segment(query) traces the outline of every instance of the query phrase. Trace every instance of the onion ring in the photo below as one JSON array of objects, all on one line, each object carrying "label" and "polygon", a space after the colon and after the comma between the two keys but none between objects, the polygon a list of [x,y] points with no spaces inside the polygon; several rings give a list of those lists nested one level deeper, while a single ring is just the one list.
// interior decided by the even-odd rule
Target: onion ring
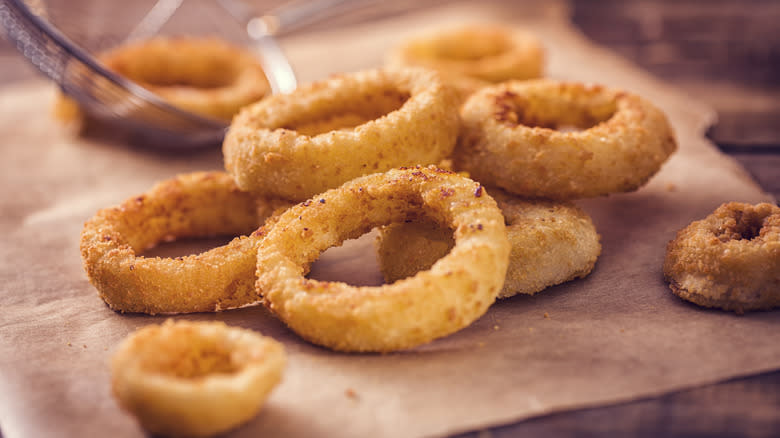
[{"label": "onion ring", "polygon": [[674,294],[701,306],[718,308],[739,313],[750,310],[768,309],[780,306],[780,207],[768,203],[750,204],[731,202],[722,205],[703,220],[695,221],[678,232],[674,240],[669,242],[663,267],[664,276]]},{"label": "onion ring", "polygon": [[[494,301],[503,281],[507,266],[509,250],[503,218],[494,201],[479,184],[456,174],[433,167],[402,168],[358,178],[287,210],[258,246],[258,290],[263,296],[263,303],[294,331],[310,342],[340,351],[382,352],[410,348],[452,333],[468,325],[482,315]],[[393,284],[374,287],[354,287],[343,283],[319,281],[302,277],[310,264],[328,247],[339,245],[348,238],[356,238],[377,226],[416,218],[423,214],[454,230],[455,245],[452,251],[429,270]]]},{"label": "onion ring", "polygon": [[225,167],[235,178],[239,187],[245,190],[300,201],[362,175],[383,171],[399,166],[436,163],[450,154],[456,140],[459,123],[454,91],[443,84],[435,72],[419,69],[365,71],[342,75],[301,87],[289,94],[272,96],[242,110],[231,125],[223,145]]},{"label": "onion ring", "polygon": [[[102,54],[97,57],[106,68],[128,78],[156,94],[164,100],[181,109],[200,115],[228,121],[244,106],[257,101],[270,94],[270,86],[257,57],[248,51],[215,38],[182,37],[178,38],[157,37],[141,42],[124,45]],[[78,120],[81,113],[75,110],[74,102],[63,94],[55,103],[55,116],[65,121]]]},{"label": "onion ring", "polygon": [[[548,287],[586,276],[591,272],[601,252],[600,238],[588,214],[571,203],[523,200],[491,188],[490,192],[504,215],[511,249],[505,283],[497,298],[505,298],[520,294],[532,295]],[[391,283],[427,269],[450,251],[453,245],[452,231],[427,220],[419,222],[399,223],[381,228],[377,238],[380,267],[387,282]]]},{"label": "onion ring", "polygon": [[542,77],[544,68],[544,50],[538,39],[533,35],[522,30],[492,25],[463,25],[411,37],[391,50],[386,59],[386,64],[393,67],[416,66],[434,69],[440,72],[446,81],[455,86],[463,100],[478,89],[491,84],[513,79],[530,79]]},{"label": "onion ring", "polygon": [[286,361],[283,345],[271,339],[249,330],[228,326],[221,322],[169,321],[161,325],[149,325],[128,336],[120,345],[111,362],[113,392],[122,407],[136,417],[144,428],[156,434],[167,436],[209,436],[232,429],[257,415],[271,391],[280,381]]},{"label": "onion ring", "polygon": [[[238,189],[229,175],[222,172],[199,172],[180,176],[157,185],[145,194],[131,198],[118,206],[101,210],[85,224],[81,237],[80,248],[87,276],[105,302],[114,310],[122,312],[165,313],[182,313],[216,311],[244,306],[259,301],[254,289],[255,245],[265,231],[263,227],[252,233],[274,209],[283,205],[280,201],[260,199]],[[177,238],[250,234],[235,238],[228,244],[200,254],[174,258],[147,258],[136,254],[161,242]]]},{"label": "onion ring", "polygon": [[[672,129],[663,113],[647,101],[631,93],[595,86],[546,80],[512,81],[483,89],[471,96],[461,109],[462,133],[453,155],[455,169],[466,171],[475,179],[488,186],[497,186],[520,196],[559,200],[583,198],[636,190],[650,179],[677,147]],[[564,132],[556,129],[574,125],[582,131]]]}]

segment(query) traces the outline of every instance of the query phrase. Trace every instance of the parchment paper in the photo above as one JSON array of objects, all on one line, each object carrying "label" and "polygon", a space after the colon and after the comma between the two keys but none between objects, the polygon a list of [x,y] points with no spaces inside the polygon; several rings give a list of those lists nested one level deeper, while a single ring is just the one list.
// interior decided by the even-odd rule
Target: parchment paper
[{"label": "parchment paper", "polygon": [[[549,1],[545,7],[528,10],[468,3],[375,24],[288,39],[284,45],[303,80],[380,64],[385,49],[403,35],[457,21],[491,19],[526,25],[543,39],[549,51],[549,76],[621,86],[649,97],[667,112],[677,132],[681,149],[641,191],[582,202],[602,235],[603,253],[593,273],[586,279],[550,289],[534,297],[517,297],[496,303],[483,318],[465,330],[412,351],[382,355],[337,354],[303,342],[261,308],[187,316],[195,320],[221,320],[268,334],[285,343],[290,361],[282,384],[275,390],[262,413],[231,436],[431,436],[471,430],[571,408],[600,405],[649,396],[780,367],[780,348],[776,340],[780,312],[760,312],[742,316],[697,308],[672,296],[662,279],[661,265],[667,241],[683,226],[706,215],[723,201],[770,201],[735,162],[721,154],[701,136],[705,127],[713,121],[713,112],[584,39],[567,23],[565,7]],[[77,243],[83,222],[101,208],[113,205],[179,172],[222,168],[221,152],[216,150],[194,155],[163,154],[116,145],[104,139],[77,139],[48,117],[51,87],[39,83],[0,92],[0,122],[2,161],[2,204],[0,266],[0,426],[5,437],[90,436],[133,437],[143,433],[131,417],[120,411],[110,394],[107,360],[120,339],[138,327],[163,321],[164,317],[121,315],[107,309],[83,274]],[[370,239],[362,239],[327,256],[317,267],[320,276],[367,284],[378,280]]]}]

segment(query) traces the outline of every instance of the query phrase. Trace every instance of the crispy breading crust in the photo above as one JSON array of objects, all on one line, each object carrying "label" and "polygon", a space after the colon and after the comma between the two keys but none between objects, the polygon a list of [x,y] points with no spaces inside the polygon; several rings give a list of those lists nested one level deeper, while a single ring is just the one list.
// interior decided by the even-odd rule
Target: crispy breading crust
[{"label": "crispy breading crust", "polygon": [[[411,348],[462,329],[482,315],[494,301],[503,283],[508,261],[509,247],[503,218],[493,199],[475,182],[459,175],[432,167],[397,169],[356,179],[287,210],[258,246],[258,292],[263,295],[265,305],[298,334],[313,343],[339,351],[382,352]],[[378,226],[413,219],[423,214],[454,230],[455,248],[428,270],[394,284],[375,287],[354,287],[344,283],[320,281],[303,278],[307,268],[327,248],[339,245],[346,239],[358,237]]]},{"label": "crispy breading crust", "polygon": [[544,50],[540,42],[534,35],[520,29],[484,24],[471,24],[439,30],[426,34],[416,35],[404,41],[389,52],[386,61],[387,65],[398,67],[403,66],[417,66],[435,69],[441,73],[446,81],[454,85],[458,89],[462,102],[469,95],[484,86],[512,79],[530,79],[542,77],[544,68]]},{"label": "crispy breading crust", "polygon": [[[560,200],[584,198],[636,190],[653,176],[677,146],[671,127],[663,113],[647,101],[631,93],[602,87],[550,80],[512,81],[482,89],[471,96],[461,109],[462,126],[461,135],[453,156],[455,170],[469,172],[470,176],[488,186],[497,186],[522,197]],[[566,132],[557,129],[572,126],[582,130]]]},{"label": "crispy breading crust", "polygon": [[454,89],[444,85],[436,72],[410,68],[404,69],[370,70],[334,76],[326,80],[305,85],[289,94],[272,96],[241,111],[231,125],[223,145],[225,169],[236,178],[238,186],[247,191],[300,201],[362,175],[385,171],[394,167],[437,163],[449,155],[455,144],[459,123]]},{"label": "crispy breading crust", "polygon": [[280,382],[286,361],[283,345],[271,339],[249,330],[228,326],[222,322],[169,321],[161,325],[149,325],[128,336],[120,345],[111,362],[113,392],[122,407],[136,417],[145,429],[161,436],[197,437],[214,435],[236,427],[257,415],[272,389]]},{"label": "crispy breading crust", "polygon": [[[215,38],[175,37],[156,37],[149,40],[124,45],[99,55],[99,59],[106,68],[128,78],[156,94],[164,100],[179,108],[200,115],[228,121],[244,106],[257,101],[270,94],[270,87],[258,58],[249,51]],[[55,115],[65,121],[78,121],[83,117],[75,103],[68,96],[60,95],[55,103]]]},{"label": "crispy breading crust", "polygon": [[[257,228],[277,207],[284,206],[285,202],[259,199],[237,188],[231,177],[223,172],[198,172],[179,176],[158,184],[147,193],[128,199],[119,206],[103,209],[86,222],[81,235],[80,249],[88,279],[98,290],[101,298],[114,310],[123,312],[162,313],[182,313],[216,311],[247,305],[259,301],[254,289],[256,256],[255,245],[265,231]],[[175,258],[143,257],[139,253],[163,241],[180,238],[218,236],[239,236],[226,245],[195,255]]]},{"label": "crispy breading crust", "polygon": [[703,220],[695,221],[678,232],[674,240],[669,242],[663,267],[664,275],[673,293],[684,299],[705,307],[715,307],[740,313],[750,310],[768,309],[780,306],[780,207],[768,203],[750,204],[732,202],[721,205]]},{"label": "crispy breading crust", "polygon": [[[499,189],[489,189],[490,195],[495,199],[505,218],[508,236],[511,247],[508,270],[503,288],[499,294],[499,299],[521,294],[534,294],[550,286],[587,276],[592,270],[601,252],[600,238],[590,217],[584,211],[572,204],[563,202],[523,200],[507,194]],[[453,245],[452,230],[437,225],[428,219],[418,222],[400,223],[382,227],[377,238],[380,267],[387,282],[391,283],[413,275],[419,271],[427,269],[440,258],[447,254]]]}]

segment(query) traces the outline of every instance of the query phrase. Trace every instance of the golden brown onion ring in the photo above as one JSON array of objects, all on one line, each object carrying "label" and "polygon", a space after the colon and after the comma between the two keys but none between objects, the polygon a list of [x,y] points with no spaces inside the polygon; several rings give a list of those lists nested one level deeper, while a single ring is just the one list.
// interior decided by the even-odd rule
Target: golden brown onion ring
[{"label": "golden brown onion ring", "polygon": [[[177,38],[157,37],[146,41],[124,45],[102,54],[98,58],[105,67],[141,85],[176,107],[201,115],[228,121],[244,106],[259,100],[270,93],[270,87],[257,57],[248,51],[216,38],[181,37]],[[77,106],[67,97],[61,96],[55,104],[55,115],[62,120],[78,119],[80,112],[76,111]]]},{"label": "golden brown onion ring", "polygon": [[[636,190],[650,179],[677,147],[672,129],[663,113],[647,101],[631,93],[602,87],[549,80],[513,81],[485,88],[471,96],[461,109],[462,133],[452,159],[456,170],[468,171],[472,178],[488,186],[497,186],[520,196],[561,200],[583,198]],[[566,132],[557,129],[574,127],[580,130]]]},{"label": "golden brown onion ring", "polygon": [[[551,286],[587,276],[592,270],[601,251],[600,238],[589,215],[571,203],[523,200],[509,195],[498,189],[491,189],[490,193],[497,202],[505,218],[511,250],[505,283],[498,297],[503,298],[521,294],[533,294]],[[409,277],[422,270],[428,269],[440,258],[447,254],[453,246],[452,230],[438,225],[428,219],[419,222],[399,223],[381,228],[378,237],[378,250],[380,267],[388,284]]]},{"label": "golden brown onion ring", "polygon": [[384,171],[396,166],[437,163],[450,154],[456,140],[459,125],[454,90],[444,85],[435,72],[419,69],[365,71],[336,76],[324,81],[303,86],[289,94],[272,96],[241,111],[231,125],[223,145],[225,167],[236,179],[238,186],[245,190],[300,201],[362,175]]},{"label": "golden brown onion ring", "polygon": [[702,306],[719,308],[740,313],[750,310],[767,309],[780,306],[780,207],[765,202],[754,205],[732,202],[722,205],[703,220],[695,221],[678,232],[674,240],[669,242],[663,267],[665,278],[674,294],[684,299]]},{"label": "golden brown onion ring", "polygon": [[[102,299],[114,310],[123,312],[164,313],[181,313],[215,311],[244,306],[259,301],[254,289],[256,256],[255,245],[264,232],[262,228],[252,233],[283,202],[260,199],[238,189],[230,176],[222,172],[200,172],[182,175],[157,185],[145,194],[131,198],[118,206],[101,210],[85,224],[81,237],[80,249],[89,280],[97,288]],[[164,241],[189,237],[244,235],[225,245],[200,254],[174,258],[142,257],[139,253]]]},{"label": "golden brown onion ring", "polygon": [[249,330],[228,326],[221,322],[169,321],[161,325],[149,325],[128,336],[120,345],[111,362],[113,392],[122,407],[136,417],[145,429],[164,436],[209,436],[232,429],[257,415],[270,392],[280,381],[286,361],[283,345],[271,339]]},{"label": "golden brown onion ring", "polygon": [[544,50],[538,39],[527,31],[494,25],[466,25],[457,27],[453,27],[411,37],[394,48],[388,55],[386,63],[391,66],[418,66],[435,69],[441,73],[447,82],[451,83],[458,89],[463,101],[470,94],[484,86],[512,79],[531,79],[541,77],[544,69]]},{"label": "golden brown onion ring", "polygon": [[[313,343],[341,351],[389,351],[410,348],[452,333],[468,325],[482,315],[494,301],[503,282],[508,260],[509,248],[503,218],[493,199],[477,183],[453,173],[430,167],[397,169],[356,179],[287,210],[258,246],[258,292],[263,295],[265,305],[298,334]],[[428,270],[390,285],[375,287],[354,287],[344,283],[319,281],[302,277],[309,266],[327,248],[339,245],[346,239],[358,237],[377,226],[414,219],[424,215],[454,230],[455,247]]]}]

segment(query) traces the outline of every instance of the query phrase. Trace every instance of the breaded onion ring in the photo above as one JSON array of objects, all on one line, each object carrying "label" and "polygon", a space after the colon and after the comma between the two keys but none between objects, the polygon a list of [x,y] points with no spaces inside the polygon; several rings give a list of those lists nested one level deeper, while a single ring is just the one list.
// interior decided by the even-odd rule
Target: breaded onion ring
[{"label": "breaded onion ring", "polygon": [[[182,37],[178,38],[157,37],[146,41],[121,46],[98,56],[105,67],[141,85],[176,107],[200,115],[228,121],[244,106],[257,101],[270,93],[270,86],[257,57],[248,51],[215,38]],[[55,115],[64,120],[78,117],[71,100],[63,95],[55,104]]]},{"label": "breaded onion ring", "polygon": [[[477,183],[453,173],[431,167],[397,169],[356,179],[287,210],[258,246],[258,290],[263,296],[265,305],[298,334],[313,343],[341,351],[390,351],[414,347],[454,332],[468,325],[483,314],[494,301],[503,281],[507,266],[509,250],[503,218],[493,199]],[[422,215],[453,229],[455,245],[449,254],[436,262],[431,269],[392,284],[375,287],[354,287],[344,283],[319,281],[302,277],[308,267],[327,248],[339,245],[346,239],[358,237],[377,226],[416,219]]]},{"label": "breaded onion ring", "polygon": [[209,436],[232,429],[257,415],[271,391],[280,381],[286,361],[283,345],[250,330],[226,326],[223,322],[166,321],[163,325],[151,325],[140,329],[126,338],[120,345],[111,362],[113,392],[122,407],[136,417],[144,428],[156,434],[167,436]]},{"label": "breaded onion ring", "polygon": [[443,84],[435,72],[421,69],[365,71],[337,76],[301,87],[290,94],[272,96],[241,111],[231,125],[223,145],[225,167],[236,179],[238,186],[245,190],[300,201],[362,175],[383,171],[399,166],[436,163],[450,154],[456,140],[459,123],[453,90]]},{"label": "breaded onion ring", "polygon": [[[513,81],[485,88],[471,96],[461,109],[462,133],[453,156],[455,169],[469,172],[471,177],[488,186],[497,186],[520,196],[560,200],[583,198],[636,190],[650,179],[677,147],[672,129],[663,113],[647,101],[631,93],[595,86],[546,80]],[[582,130],[565,133],[556,129],[574,126]]]},{"label": "breaded onion ring", "polygon": [[445,79],[458,89],[463,99],[475,91],[484,86],[512,79],[531,79],[541,77],[544,69],[544,50],[538,39],[531,34],[522,30],[494,25],[466,25],[441,30],[412,37],[398,45],[389,53],[386,63],[391,66],[418,66],[435,69],[441,73]]},{"label": "breaded onion ring", "polygon": [[[159,184],[143,195],[131,198],[118,206],[101,210],[85,224],[81,237],[80,249],[86,272],[90,281],[98,290],[101,298],[114,310],[122,312],[163,313],[181,313],[215,311],[244,306],[259,300],[254,290],[256,255],[255,245],[264,232],[263,227],[252,233],[280,202],[256,198],[238,189],[230,176],[222,172],[199,172],[180,176]],[[161,242],[186,237],[201,237],[221,235],[234,236],[244,234],[226,245],[195,255],[174,258],[147,258],[136,254]]]},{"label": "breaded onion ring", "polygon": [[[547,201],[529,201],[513,197],[496,188],[489,190],[504,215],[511,249],[505,283],[498,297],[503,298],[521,294],[533,294],[551,286],[587,276],[592,270],[601,251],[600,238],[589,215],[573,204]],[[380,267],[387,282],[391,283],[427,269],[450,251],[453,245],[452,230],[438,225],[428,219],[419,222],[399,223],[381,228],[377,240]]]},{"label": "breaded onion ring", "polygon": [[663,267],[665,278],[674,294],[684,299],[705,307],[713,307],[740,313],[750,310],[768,309],[780,306],[780,207],[765,202],[755,205],[733,202],[723,204],[703,220],[695,221],[678,232],[675,239],[669,242]]}]

